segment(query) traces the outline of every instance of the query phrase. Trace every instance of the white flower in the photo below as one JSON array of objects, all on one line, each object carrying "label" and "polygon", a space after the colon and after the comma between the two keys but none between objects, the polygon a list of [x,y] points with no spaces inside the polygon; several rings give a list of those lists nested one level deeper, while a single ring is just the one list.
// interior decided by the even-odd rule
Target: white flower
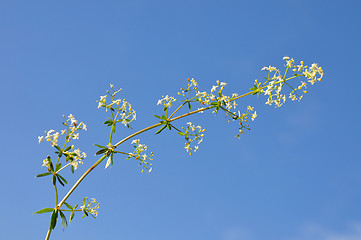
[{"label": "white flower", "polygon": [[79,133],[74,133],[76,134],[73,134],[72,138],[75,139],[79,139]]},{"label": "white flower", "polygon": [[252,115],[251,119],[252,119],[253,122],[256,117],[257,117],[256,110]]},{"label": "white flower", "polygon": [[38,140],[40,144],[43,140],[45,138],[43,137],[45,136],[38,136]]},{"label": "white flower", "polygon": [[217,86],[213,86],[211,90],[211,94],[212,93],[215,91],[217,91],[215,90],[219,87]]}]

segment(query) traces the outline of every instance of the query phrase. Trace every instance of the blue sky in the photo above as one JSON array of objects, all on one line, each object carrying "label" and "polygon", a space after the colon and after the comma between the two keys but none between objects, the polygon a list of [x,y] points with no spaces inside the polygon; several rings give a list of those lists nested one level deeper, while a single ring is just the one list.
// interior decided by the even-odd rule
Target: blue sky
[{"label": "blue sky", "polygon": [[[104,169],[105,163],[94,170],[67,201],[74,205],[86,196],[94,197],[102,204],[96,220],[78,215],[63,233],[60,224],[50,239],[119,239],[128,240],[143,239],[274,240],[294,239],[349,240],[361,239],[361,157],[359,89],[361,85],[358,74],[361,38],[359,28],[359,1],[187,1],[11,1],[1,0],[0,5],[0,91],[3,101],[0,121],[2,164],[0,172],[2,213],[0,217],[0,239],[37,239],[45,237],[50,215],[32,215],[36,210],[54,205],[54,193],[49,179],[35,179],[35,175],[44,171],[42,161],[52,150],[47,143],[38,144],[37,139],[47,129],[61,130],[62,115],[71,114],[88,125],[88,131],[82,133],[75,144],[89,155],[74,176],[66,175],[70,186],[77,177],[96,161],[94,143],[106,143],[109,131],[102,123],[106,118],[105,112],[98,109],[96,101],[108,89],[110,82],[123,90],[120,97],[128,100],[137,112],[137,120],[133,125],[134,131],[156,123],[153,114],[161,115],[162,109],[155,104],[164,95],[176,96],[180,88],[186,86],[186,79],[194,77],[202,89],[208,91],[217,79],[228,83],[228,93],[246,93],[256,78],[261,79],[265,74],[259,70],[264,66],[273,65],[282,67],[282,56],[290,56],[307,64],[317,62],[325,71],[324,80],[308,89],[308,93],[300,103],[289,102],[277,109],[264,104],[265,97],[248,97],[239,102],[241,106],[253,105],[259,117],[252,124],[252,129],[239,140],[234,137],[237,130],[235,125],[228,124],[222,113],[215,117],[208,112],[188,119],[206,128],[206,135],[199,151],[190,157],[184,149],[184,140],[173,131],[155,136],[154,131],[143,134],[140,138],[155,154],[152,174],[142,174],[136,162],[117,157],[112,168]],[[119,126],[115,139],[119,140],[133,132]],[[124,143],[122,150],[131,151],[130,143]],[[68,187],[59,191],[62,197]]]}]

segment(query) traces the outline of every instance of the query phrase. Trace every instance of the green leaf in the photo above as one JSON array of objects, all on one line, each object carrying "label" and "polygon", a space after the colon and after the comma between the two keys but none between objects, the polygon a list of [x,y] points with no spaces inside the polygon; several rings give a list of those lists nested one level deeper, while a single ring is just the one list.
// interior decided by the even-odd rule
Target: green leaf
[{"label": "green leaf", "polygon": [[113,124],[111,130],[112,133],[115,133],[116,131],[116,124]]},{"label": "green leaf", "polygon": [[99,155],[107,152],[109,150],[106,148],[104,149],[100,149],[102,150],[97,151],[95,155]]},{"label": "green leaf", "polygon": [[[62,180],[66,185],[67,183],[67,182],[65,178],[58,174],[55,175]],[[59,180],[59,179],[58,178],[58,180]]]},{"label": "green leaf", "polygon": [[111,123],[112,125],[113,121],[112,120],[108,120],[106,121],[102,124],[107,124]]},{"label": "green leaf", "polygon": [[51,218],[50,227],[51,229],[55,229],[56,224],[58,216],[58,210],[53,210],[53,212]]},{"label": "green leaf", "polygon": [[74,211],[72,211],[70,216],[69,223],[69,225],[72,219],[73,219],[75,214],[74,215]]},{"label": "green leaf", "polygon": [[63,232],[64,231],[66,226],[67,226],[67,221],[65,216],[62,212],[62,211],[59,210],[60,215],[63,228]]},{"label": "green leaf", "polygon": [[75,166],[71,165],[71,170],[74,175],[74,167]]},{"label": "green leaf", "polygon": [[61,180],[58,175],[55,175],[59,182],[62,186],[65,186],[63,182]]},{"label": "green leaf", "polygon": [[162,117],[155,115],[154,116],[160,119],[165,120],[167,119],[165,115],[160,116]]},{"label": "green leaf", "polygon": [[83,217],[88,216],[88,213],[84,210],[83,209],[84,214],[82,218],[85,218]]},{"label": "green leaf", "polygon": [[85,199],[84,197],[82,202],[84,207],[86,204],[86,198]]},{"label": "green leaf", "polygon": [[56,176],[54,174],[52,179],[53,185],[56,185]]},{"label": "green leaf", "polygon": [[110,165],[112,166],[113,164],[112,154],[108,159],[106,164],[105,169]]},{"label": "green leaf", "polygon": [[178,132],[179,135],[184,136],[185,134],[186,133],[180,132]]},{"label": "green leaf", "polygon": [[78,205],[77,203],[74,207],[75,210],[78,206]]},{"label": "green leaf", "polygon": [[56,166],[55,171],[56,173],[61,167],[61,163],[60,163]]},{"label": "green leaf", "polygon": [[[49,167],[50,165],[50,169],[53,173],[54,172],[54,168],[52,162],[51,161]],[[50,162],[50,158],[49,156],[49,160]]]},{"label": "green leaf", "polygon": [[211,102],[211,105],[214,106],[218,106],[218,102]]},{"label": "green leaf", "polygon": [[168,129],[171,130],[171,125],[168,124]]},{"label": "green leaf", "polygon": [[69,204],[65,202],[63,203],[71,210],[73,210],[73,207]]},{"label": "green leaf", "polygon": [[46,176],[51,174],[53,173],[48,172],[46,173],[39,174],[35,177],[41,177]]},{"label": "green leaf", "polygon": [[71,149],[71,146],[69,146],[63,150],[65,151],[65,152]]},{"label": "green leaf", "polygon": [[54,210],[54,208],[45,208],[43,209],[42,209],[38,211],[33,213],[34,214],[40,214],[50,212]]},{"label": "green leaf", "polygon": [[158,134],[164,130],[167,126],[168,125],[165,125],[161,127],[156,133],[157,134]]},{"label": "green leaf", "polygon": [[96,146],[100,148],[104,148],[107,149],[107,147],[96,144],[93,144]]},{"label": "green leaf", "polygon": [[61,148],[57,145],[53,146],[61,152]]},{"label": "green leaf", "polygon": [[189,110],[191,110],[191,106],[190,102],[188,102],[188,106]]}]

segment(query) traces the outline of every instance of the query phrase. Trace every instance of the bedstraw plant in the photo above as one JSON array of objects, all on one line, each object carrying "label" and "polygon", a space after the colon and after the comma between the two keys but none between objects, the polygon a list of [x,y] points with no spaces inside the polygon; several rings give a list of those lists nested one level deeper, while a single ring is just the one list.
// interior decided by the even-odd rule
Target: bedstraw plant
[{"label": "bedstraw plant", "polygon": [[[162,97],[156,104],[162,107],[162,114],[154,115],[156,123],[138,131],[117,142],[113,142],[113,137],[119,127],[123,125],[131,129],[131,123],[136,120],[136,112],[127,100],[118,98],[121,89],[116,89],[112,84],[105,95],[100,97],[97,101],[99,109],[103,109],[108,116],[104,124],[110,127],[109,140],[101,144],[93,144],[100,149],[94,154],[100,157],[90,168],[86,170],[60,200],[58,193],[58,186],[66,187],[67,181],[65,177],[67,167],[73,175],[82,164],[87,155],[74,145],[81,131],[86,131],[87,127],[84,122],[80,122],[71,114],[64,118],[63,124],[64,128],[58,132],[54,130],[45,131],[45,135],[38,137],[39,144],[44,141],[49,142],[55,153],[44,158],[42,166],[46,169],[35,177],[49,177],[54,190],[54,206],[39,210],[34,214],[50,213],[50,222],[45,239],[49,239],[52,231],[56,226],[59,218],[64,229],[71,222],[76,214],[81,213],[83,217],[92,216],[96,219],[100,205],[94,198],[83,197],[79,204],[74,204],[68,200],[72,193],[93,169],[103,162],[106,168],[113,166],[114,160],[124,155],[126,160],[135,160],[141,168],[141,172],[152,172],[153,152],[147,152],[148,148],[137,136],[150,130],[159,135],[165,129],[173,130],[185,140],[184,148],[190,155],[198,150],[203,140],[205,131],[200,125],[189,122],[184,126],[178,126],[177,120],[210,110],[215,114],[222,112],[226,115],[228,122],[235,121],[240,124],[235,135],[238,139],[250,128],[249,124],[256,119],[257,113],[254,107],[242,104],[239,111],[237,100],[250,95],[266,95],[266,104],[281,108],[288,98],[293,101],[300,101],[307,92],[307,87],[321,81],[323,76],[323,70],[315,63],[307,67],[302,60],[298,65],[292,58],[284,57],[285,62],[284,71],[272,66],[262,68],[266,75],[262,81],[256,79],[248,92],[240,95],[236,93],[229,95],[224,94],[228,83],[218,81],[209,91],[201,91],[195,79],[188,79],[187,87],[179,90],[177,98],[167,95]],[[179,109],[186,108],[187,113],[179,114]],[[124,145],[128,140],[132,140],[129,145]],[[129,148],[133,150],[123,150]]]}]

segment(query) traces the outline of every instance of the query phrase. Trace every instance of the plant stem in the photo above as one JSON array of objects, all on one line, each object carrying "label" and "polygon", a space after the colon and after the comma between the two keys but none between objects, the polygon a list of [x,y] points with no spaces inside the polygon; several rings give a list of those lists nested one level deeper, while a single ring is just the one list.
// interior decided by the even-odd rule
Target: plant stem
[{"label": "plant stem", "polygon": [[48,240],[50,237],[51,231],[52,231],[50,227],[49,228],[47,234],[45,238],[45,240]]},{"label": "plant stem", "polygon": [[106,158],[106,155],[104,155],[85,172],[78,180],[68,192],[57,206],[57,209],[61,209],[60,208],[71,194],[77,187],[88,174],[98,165]]}]

